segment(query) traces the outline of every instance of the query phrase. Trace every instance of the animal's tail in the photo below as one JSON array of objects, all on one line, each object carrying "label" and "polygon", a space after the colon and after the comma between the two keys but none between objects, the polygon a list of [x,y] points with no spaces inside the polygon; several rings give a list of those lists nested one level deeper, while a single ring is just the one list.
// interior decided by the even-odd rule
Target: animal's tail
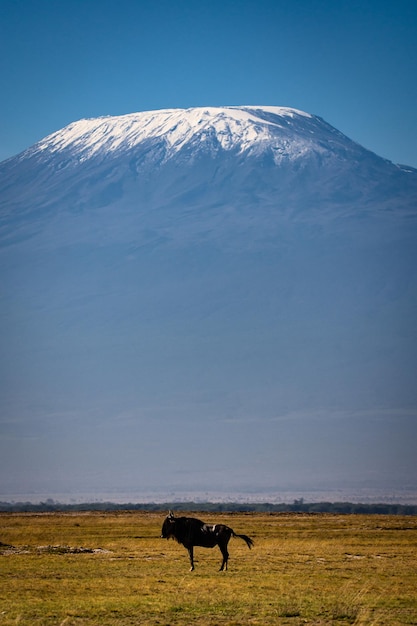
[{"label": "animal's tail", "polygon": [[241,534],[237,534],[232,531],[232,533],[233,537],[237,537],[243,539],[246,543],[249,549],[251,549],[254,544],[253,540],[249,537],[247,535]]}]

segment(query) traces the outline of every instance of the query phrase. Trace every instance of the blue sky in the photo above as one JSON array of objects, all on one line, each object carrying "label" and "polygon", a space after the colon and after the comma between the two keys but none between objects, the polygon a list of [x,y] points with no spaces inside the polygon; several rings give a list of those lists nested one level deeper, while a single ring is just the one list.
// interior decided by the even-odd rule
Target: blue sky
[{"label": "blue sky", "polygon": [[14,155],[50,133],[80,118],[164,108],[238,104],[269,104],[295,107],[318,115],[361,144],[392,161],[417,166],[417,2],[411,0],[243,0],[0,0],[0,90],[0,160]]}]

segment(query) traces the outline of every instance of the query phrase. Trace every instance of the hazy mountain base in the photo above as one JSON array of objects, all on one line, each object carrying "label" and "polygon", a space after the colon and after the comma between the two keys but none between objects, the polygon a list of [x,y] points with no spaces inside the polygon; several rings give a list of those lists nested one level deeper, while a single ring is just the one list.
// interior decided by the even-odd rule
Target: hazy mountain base
[{"label": "hazy mountain base", "polygon": [[25,491],[1,490],[0,495],[0,501],[14,502],[29,502],[33,504],[38,504],[45,501],[67,504],[96,503],[111,502],[116,504],[135,503],[147,504],[154,503],[178,502],[251,504],[265,502],[278,505],[291,503],[297,500],[307,502],[344,502],[374,504],[380,503],[417,505],[417,490],[406,486],[402,488],[390,488],[380,489],[367,487],[357,488],[299,489],[293,488],[270,490],[265,489],[239,490],[165,489],[144,490],[134,489],[111,489],[103,490],[95,489],[79,491]]}]

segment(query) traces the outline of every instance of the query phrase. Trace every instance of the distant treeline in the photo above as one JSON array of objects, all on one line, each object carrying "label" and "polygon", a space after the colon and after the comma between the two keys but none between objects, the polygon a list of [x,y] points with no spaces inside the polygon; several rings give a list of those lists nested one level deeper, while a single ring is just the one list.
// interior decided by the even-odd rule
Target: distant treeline
[{"label": "distant treeline", "polygon": [[64,504],[48,499],[44,502],[35,504],[28,502],[0,502],[0,512],[77,512],[96,511],[100,512],[111,511],[136,511],[165,512],[169,510],[176,511],[199,512],[250,513],[286,513],[290,512],[316,514],[323,513],[346,514],[376,514],[399,515],[417,515],[417,505],[413,505],[382,503],[368,504],[345,502],[325,502],[307,503],[302,499],[296,500],[291,504],[253,503],[221,503],[199,502],[145,503],[129,503],[123,504],[108,502],[101,502],[70,504]]}]

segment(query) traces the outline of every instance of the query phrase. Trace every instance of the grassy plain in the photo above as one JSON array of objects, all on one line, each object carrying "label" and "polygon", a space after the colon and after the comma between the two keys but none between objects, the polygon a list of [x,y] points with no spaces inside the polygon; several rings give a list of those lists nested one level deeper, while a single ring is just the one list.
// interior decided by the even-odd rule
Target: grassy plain
[{"label": "grassy plain", "polygon": [[0,514],[0,625],[45,626],[109,625],[118,626],[145,624],[152,626],[279,625],[340,625],[347,624],[385,626],[417,624],[417,517],[272,514],[195,514],[208,522],[223,522],[255,539],[255,548],[250,551],[241,539],[231,539],[229,571],[218,573],[221,557],[218,549],[196,548],[196,571],[189,572],[188,556],[182,545],[159,538],[163,515],[139,512],[94,513]]}]

